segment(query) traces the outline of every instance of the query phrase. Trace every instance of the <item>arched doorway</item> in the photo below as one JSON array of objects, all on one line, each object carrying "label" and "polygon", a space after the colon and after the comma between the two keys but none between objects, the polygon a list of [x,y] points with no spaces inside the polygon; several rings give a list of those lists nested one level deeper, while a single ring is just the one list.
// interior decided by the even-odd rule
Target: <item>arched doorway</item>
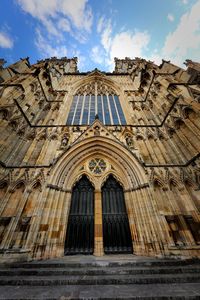
[{"label": "arched doorway", "polygon": [[72,193],[71,205],[70,210],[66,237],[65,246],[65,255],[82,254],[92,254],[94,249],[94,189],[91,183],[86,176],[83,176],[76,184],[73,188]]},{"label": "arched doorway", "polygon": [[125,204],[123,188],[121,186],[114,177],[110,175],[107,180],[104,184],[102,188],[102,198],[103,220],[103,236],[104,252],[109,254],[110,253],[132,253],[132,242],[131,235],[127,213]]}]

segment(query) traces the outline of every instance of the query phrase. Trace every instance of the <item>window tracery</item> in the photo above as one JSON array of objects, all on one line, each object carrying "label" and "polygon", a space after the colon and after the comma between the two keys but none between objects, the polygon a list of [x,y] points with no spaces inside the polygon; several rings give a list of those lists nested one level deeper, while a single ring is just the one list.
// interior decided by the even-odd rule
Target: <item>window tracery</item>
[{"label": "window tracery", "polygon": [[98,175],[104,172],[105,171],[107,166],[105,161],[104,160],[99,158],[95,158],[95,159],[90,160],[88,164],[89,170],[93,173],[97,175]]},{"label": "window tracery", "polygon": [[96,114],[98,114],[99,119],[103,124],[108,125],[126,125],[126,121],[120,102],[119,98],[114,89],[102,81],[93,81],[84,85],[79,88],[73,98],[73,101],[71,105],[67,120],[67,125],[88,125],[94,122]]}]

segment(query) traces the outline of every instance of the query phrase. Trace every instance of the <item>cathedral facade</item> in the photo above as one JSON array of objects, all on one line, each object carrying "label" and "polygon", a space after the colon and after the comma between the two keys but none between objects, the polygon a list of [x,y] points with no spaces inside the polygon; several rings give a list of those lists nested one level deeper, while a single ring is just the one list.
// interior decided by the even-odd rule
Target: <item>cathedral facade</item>
[{"label": "cathedral facade", "polygon": [[164,60],[160,66],[140,58],[115,59],[115,70],[111,73],[102,72],[97,69],[86,73],[77,71],[77,58],[47,59],[30,66],[28,57],[8,67],[0,66],[0,121],[1,125],[0,164],[0,260],[36,260],[78,254],[89,254],[100,256],[107,254],[131,253],[146,256],[173,256],[196,257],[200,255],[200,64],[189,60],[186,61],[186,70]]}]

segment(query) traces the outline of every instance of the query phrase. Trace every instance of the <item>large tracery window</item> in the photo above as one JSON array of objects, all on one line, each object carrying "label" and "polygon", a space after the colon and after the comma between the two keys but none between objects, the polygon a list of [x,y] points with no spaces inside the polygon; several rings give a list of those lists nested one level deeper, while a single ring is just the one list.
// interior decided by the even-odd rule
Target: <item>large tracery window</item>
[{"label": "large tracery window", "polygon": [[98,115],[99,119],[103,124],[108,125],[126,125],[126,121],[124,115],[119,99],[118,94],[117,96],[113,89],[107,86],[101,82],[93,82],[83,86],[78,90],[74,96],[70,109],[67,120],[67,125],[88,125],[92,123],[95,119],[95,115]]},{"label": "large tracery window", "polygon": [[92,123],[95,119],[95,115],[99,114],[98,115],[99,119],[103,124],[108,125],[126,125],[126,121],[117,95],[109,94],[111,95],[96,95],[91,94],[89,95],[75,95],[70,109],[67,120],[67,125],[88,125]]}]

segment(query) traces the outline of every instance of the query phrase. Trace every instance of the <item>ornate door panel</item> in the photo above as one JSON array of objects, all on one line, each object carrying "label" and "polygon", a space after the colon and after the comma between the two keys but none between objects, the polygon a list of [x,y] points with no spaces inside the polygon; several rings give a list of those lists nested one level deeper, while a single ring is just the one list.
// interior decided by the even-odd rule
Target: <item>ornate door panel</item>
[{"label": "ornate door panel", "polygon": [[105,253],[132,253],[132,242],[129,224],[128,218],[125,205],[123,189],[113,176],[110,176],[107,180],[103,186],[102,191],[103,218],[103,235],[104,249]]},{"label": "ornate door panel", "polygon": [[83,176],[75,185],[72,191],[72,197],[70,210],[68,222],[66,238],[65,245],[65,255],[82,254],[92,254],[94,249],[94,189],[87,177]]}]

